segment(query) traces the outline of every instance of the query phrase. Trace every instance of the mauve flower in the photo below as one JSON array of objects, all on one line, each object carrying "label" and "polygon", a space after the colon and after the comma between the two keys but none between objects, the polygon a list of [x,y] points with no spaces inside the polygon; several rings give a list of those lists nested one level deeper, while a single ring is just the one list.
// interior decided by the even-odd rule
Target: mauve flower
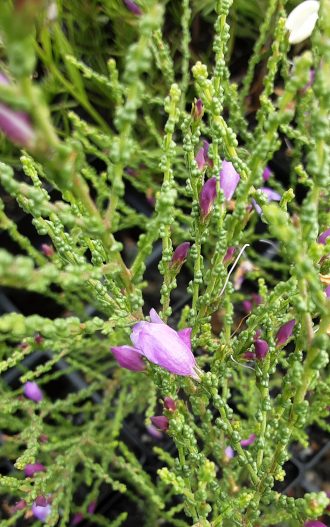
[{"label": "mauve flower", "polygon": [[289,44],[296,44],[303,41],[311,35],[318,19],[319,2],[315,0],[306,0],[297,5],[290,13],[286,21],[285,27],[289,32]]},{"label": "mauve flower", "polygon": [[330,236],[330,228],[320,234],[318,239],[318,243],[325,245],[328,237]]},{"label": "mauve flower", "polygon": [[236,248],[232,246],[228,248],[225,255],[223,259],[223,263],[227,263],[228,262],[232,259],[234,254],[236,250]]},{"label": "mauve flower", "polygon": [[112,347],[111,350],[116,360],[120,366],[126,369],[139,372],[145,370],[145,365],[140,353],[136,349],[131,346],[124,345],[120,346]]},{"label": "mauve flower", "polygon": [[[35,139],[35,134],[29,117],[26,113],[14,110],[7,106],[6,104],[0,103],[0,130],[13,142],[20,146],[27,147],[33,146]],[[1,73],[0,76],[0,84],[8,86],[9,82],[5,75]]]},{"label": "mauve flower", "polygon": [[38,402],[42,401],[43,397],[43,394],[36,382],[26,382],[23,388],[23,392],[26,397],[34,401],[34,402]]},{"label": "mauve flower", "polygon": [[325,290],[326,297],[329,298],[330,298],[330,284]]},{"label": "mauve flower", "polygon": [[245,358],[247,360],[255,360],[256,358],[256,356],[254,352],[248,351],[243,354],[243,358]]},{"label": "mauve flower", "polygon": [[174,267],[178,267],[180,268],[186,259],[189,252],[190,247],[190,243],[188,242],[184,242],[178,245],[173,253],[171,261],[171,266]]},{"label": "mauve flower", "polygon": [[[281,195],[275,191],[267,187],[261,187],[260,190],[267,196],[268,202],[275,201],[280,201],[281,199]],[[252,202],[254,207],[256,211],[259,215],[262,213],[262,209],[254,199],[252,199]]]},{"label": "mauve flower", "polygon": [[46,507],[40,506],[39,506],[34,503],[32,506],[32,512],[35,517],[42,522],[46,522],[48,516],[50,515],[51,511],[51,506],[49,505],[44,506]]},{"label": "mauve flower", "polygon": [[225,449],[225,455],[228,460],[233,458],[235,454],[233,448],[231,446],[227,446]]},{"label": "mauve flower", "polygon": [[195,102],[197,103],[193,103],[192,114],[193,118],[196,120],[200,120],[203,116],[204,112],[204,108],[202,100],[200,98]]},{"label": "mauve flower", "polygon": [[217,181],[215,177],[212,177],[205,182],[201,190],[199,200],[202,218],[205,219],[209,215],[211,211],[217,194],[216,187]]},{"label": "mauve flower", "polygon": [[128,9],[129,10],[136,15],[141,15],[142,13],[142,11],[140,7],[132,0],[123,0],[125,4]]},{"label": "mauve flower", "polygon": [[244,439],[240,441],[241,446],[244,448],[254,443],[256,439],[256,435],[255,434],[251,434],[247,439]]},{"label": "mauve flower", "polygon": [[277,346],[279,346],[284,345],[291,336],[293,332],[294,327],[296,323],[297,322],[293,319],[281,326],[277,333],[275,338]]},{"label": "mauve flower", "polygon": [[133,328],[130,337],[136,352],[144,356],[151,362],[177,375],[188,376],[198,379],[198,375],[196,371],[197,365],[191,350],[191,342],[190,338],[192,329],[188,328],[178,331],[176,331],[163,322],[154,309],[150,310],[150,322],[145,321],[137,323]]},{"label": "mauve flower", "polygon": [[16,504],[14,506],[14,511],[19,511],[25,509],[27,505],[26,501],[23,499],[16,502]]},{"label": "mauve flower", "polygon": [[304,527],[327,527],[324,523],[317,520],[309,520],[304,523]]},{"label": "mauve flower", "polygon": [[176,409],[176,402],[170,397],[165,397],[164,400],[164,408],[169,411],[172,412],[174,412]]},{"label": "mauve flower", "polygon": [[35,473],[47,471],[46,470],[46,468],[43,464],[39,463],[34,463],[32,464],[27,464],[24,468],[24,472],[27,477],[33,477]]},{"label": "mauve flower", "polygon": [[76,513],[75,513],[72,519],[71,524],[73,526],[75,526],[82,522],[84,519],[84,515],[80,512]]},{"label": "mauve flower", "polygon": [[222,167],[220,173],[220,188],[223,190],[225,198],[229,201],[232,197],[240,180],[240,176],[235,169],[232,163],[225,160],[222,163]]},{"label": "mauve flower", "polygon": [[54,249],[51,245],[47,244],[42,244],[41,246],[41,250],[44,255],[49,258],[52,258],[50,257],[54,256]]},{"label": "mauve flower", "polygon": [[169,426],[169,421],[167,417],[162,415],[160,416],[153,416],[150,418],[153,425],[159,430],[163,432],[165,432],[168,430]]},{"label": "mauve flower", "polygon": [[92,513],[93,515],[96,509],[97,503],[96,501],[92,501],[88,506],[87,508],[87,512],[92,515]]},{"label": "mauve flower", "polygon": [[47,506],[48,502],[48,499],[44,496],[38,496],[35,501],[35,503],[37,506],[41,506],[43,507]]},{"label": "mauve flower", "polygon": [[264,340],[260,339],[256,339],[254,342],[255,352],[256,358],[259,360],[261,360],[265,358],[269,350],[269,348],[268,343]]},{"label": "mauve flower", "polygon": [[262,176],[264,181],[268,181],[270,178],[272,174],[272,173],[269,167],[267,166],[266,166],[263,172],[263,175]]},{"label": "mauve flower", "polygon": [[213,160],[209,158],[208,153],[210,145],[205,139],[203,142],[203,146],[199,149],[196,155],[195,160],[198,166],[199,170],[203,170],[206,164],[211,167],[213,166]]},{"label": "mauve flower", "polygon": [[147,425],[146,428],[149,434],[154,438],[158,440],[160,440],[163,438],[163,434],[153,425]]}]

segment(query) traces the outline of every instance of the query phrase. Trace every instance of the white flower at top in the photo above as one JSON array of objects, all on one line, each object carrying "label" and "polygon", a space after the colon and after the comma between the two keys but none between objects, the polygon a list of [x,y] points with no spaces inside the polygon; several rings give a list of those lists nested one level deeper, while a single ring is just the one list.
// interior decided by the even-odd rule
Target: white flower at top
[{"label": "white flower at top", "polygon": [[290,44],[296,44],[301,42],[311,35],[318,19],[319,2],[315,0],[305,0],[293,9],[289,15],[286,22],[286,28],[289,32],[289,40]]}]

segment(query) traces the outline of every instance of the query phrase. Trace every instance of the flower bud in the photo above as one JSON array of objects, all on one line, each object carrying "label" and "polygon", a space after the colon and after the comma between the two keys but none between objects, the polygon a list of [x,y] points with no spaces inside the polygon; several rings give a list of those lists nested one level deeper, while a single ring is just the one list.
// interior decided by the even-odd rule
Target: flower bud
[{"label": "flower bud", "polygon": [[152,424],[159,430],[163,432],[165,432],[168,430],[169,426],[169,421],[167,417],[162,415],[160,416],[152,416],[151,419]]},{"label": "flower bud", "polygon": [[26,382],[23,388],[23,392],[25,396],[35,402],[41,402],[43,398],[43,394],[36,382]]},{"label": "flower bud", "polygon": [[54,256],[54,248],[50,245],[46,244],[42,244],[41,246],[41,250],[44,255],[49,258],[52,258],[50,257]]},{"label": "flower bud", "polygon": [[269,167],[267,166],[266,166],[263,172],[263,175],[262,176],[264,181],[268,181],[270,178],[272,174],[272,173]]},{"label": "flower bud", "polygon": [[26,477],[33,477],[35,473],[47,471],[46,470],[46,468],[43,464],[39,463],[34,463],[32,464],[27,464],[24,468],[24,472]]},{"label": "flower bud", "polygon": [[255,360],[256,358],[256,356],[254,352],[248,351],[243,354],[243,358],[247,360]]},{"label": "flower bud", "polygon": [[275,338],[277,346],[281,346],[285,344],[292,335],[294,327],[296,323],[294,319],[287,322],[283,325],[280,328],[277,333]]},{"label": "flower bud", "polygon": [[38,507],[39,506],[45,507],[48,503],[48,499],[44,496],[38,496],[35,501],[35,503]]},{"label": "flower bud", "polygon": [[87,512],[92,515],[92,513],[93,515],[96,509],[97,503],[96,501],[92,501],[92,503],[91,501],[87,508]]},{"label": "flower bud", "polygon": [[170,397],[165,397],[164,400],[164,408],[169,411],[172,412],[174,412],[176,409],[176,402]]},{"label": "flower bud", "polygon": [[324,523],[317,520],[309,520],[304,523],[304,527],[326,527],[326,525]]},{"label": "flower bud", "polygon": [[305,0],[293,9],[287,18],[285,26],[289,33],[289,44],[296,44],[303,41],[311,35],[318,19],[319,2],[315,0]]},{"label": "flower bud", "polygon": [[203,219],[207,218],[211,211],[216,197],[217,192],[216,187],[217,181],[215,177],[212,177],[205,182],[201,190],[199,200],[200,205],[201,215]]},{"label": "flower bud", "polygon": [[223,259],[223,262],[224,264],[230,261],[233,257],[235,253],[236,249],[235,247],[231,246],[232,247],[228,247],[228,248],[225,255]]},{"label": "flower bud", "polygon": [[254,343],[256,358],[259,360],[261,360],[265,358],[269,350],[269,348],[268,344],[265,340],[259,339],[258,339],[254,341]]},{"label": "flower bud", "polygon": [[27,505],[26,501],[23,499],[16,502],[16,504],[14,506],[14,511],[19,511],[25,509]]},{"label": "flower bud", "polygon": [[136,15],[141,15],[142,13],[142,11],[140,7],[132,0],[123,0],[125,5],[126,5],[127,9]]},{"label": "flower bud", "polygon": [[220,173],[220,187],[223,191],[225,197],[228,202],[232,197],[240,180],[240,176],[236,171],[232,163],[225,160],[222,163],[222,167]]},{"label": "flower bud", "polygon": [[321,244],[325,245],[328,238],[329,236],[330,238],[330,228],[320,234],[318,239],[318,243]]},{"label": "flower bud", "polygon": [[136,348],[129,346],[124,345],[122,346],[111,347],[111,351],[119,365],[124,368],[129,370],[139,372],[145,370],[145,365],[140,352]]},{"label": "flower bud", "polygon": [[171,264],[171,267],[176,267],[181,268],[181,267],[186,259],[190,248],[190,243],[188,242],[184,242],[179,245],[176,248],[172,256]]},{"label": "flower bud", "polygon": [[192,110],[192,116],[195,121],[199,120],[203,117],[204,111],[204,107],[203,103],[201,99],[198,99],[197,101],[193,103]]},{"label": "flower bud", "polygon": [[73,526],[75,526],[81,523],[84,519],[84,515],[80,512],[79,512],[75,514],[74,515],[72,519],[71,524]]},{"label": "flower bud", "polygon": [[241,446],[244,448],[254,443],[256,439],[256,435],[255,434],[251,434],[247,439],[244,439],[240,441]]}]

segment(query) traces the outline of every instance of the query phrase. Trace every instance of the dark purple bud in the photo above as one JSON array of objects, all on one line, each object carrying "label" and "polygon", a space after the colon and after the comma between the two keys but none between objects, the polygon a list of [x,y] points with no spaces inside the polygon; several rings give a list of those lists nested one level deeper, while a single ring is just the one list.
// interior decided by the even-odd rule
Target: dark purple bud
[{"label": "dark purple bud", "polygon": [[225,160],[222,163],[222,167],[220,173],[220,187],[223,191],[226,200],[229,201],[232,197],[240,180],[240,176],[236,171],[232,163]]},{"label": "dark purple bud", "polygon": [[330,298],[330,284],[325,290],[326,297],[329,298]]},{"label": "dark purple bud", "polygon": [[35,501],[35,504],[38,506],[44,507],[47,506],[48,502],[48,499],[44,496],[38,496]]},{"label": "dark purple bud", "polygon": [[205,182],[201,190],[199,200],[202,218],[205,219],[210,213],[212,209],[216,196],[217,192],[216,188],[217,180],[214,176]]},{"label": "dark purple bud", "polygon": [[44,342],[44,338],[39,334],[38,334],[36,335],[35,335],[34,339],[36,344],[39,345],[43,343]]},{"label": "dark purple bud", "polygon": [[176,266],[181,267],[185,260],[186,260],[190,247],[190,243],[188,242],[184,242],[179,245],[176,248],[172,256],[171,265],[172,267]]},{"label": "dark purple bud", "polygon": [[23,392],[26,397],[34,401],[34,402],[38,402],[42,401],[43,397],[43,394],[36,382],[26,382],[23,388]]},{"label": "dark purple bud", "polygon": [[330,235],[330,228],[321,233],[318,239],[318,243],[323,244],[323,245],[326,244],[327,239]]},{"label": "dark purple bud", "polygon": [[77,512],[79,513],[74,514],[73,519],[72,517],[71,525],[74,526],[78,525],[80,523],[84,520],[84,516],[81,512]]},{"label": "dark purple bud", "polygon": [[256,358],[256,356],[254,352],[252,352],[248,351],[243,354],[243,358],[247,360],[255,360]]},{"label": "dark purple bud", "polygon": [[293,332],[294,327],[296,323],[297,322],[293,319],[281,326],[276,335],[276,342],[277,346],[281,346],[285,344],[291,336]]},{"label": "dark purple bud", "polygon": [[251,297],[252,303],[256,306],[257,306],[263,303],[263,299],[261,295],[254,293],[252,293]]},{"label": "dark purple bud", "polygon": [[31,464],[27,464],[24,469],[25,476],[29,477],[33,477],[35,473],[47,471],[46,470],[46,468],[43,464],[39,463],[35,463]]},{"label": "dark purple bud", "polygon": [[92,515],[93,514],[94,514],[97,504],[97,502],[96,501],[92,501],[88,506],[87,508],[87,512]]},{"label": "dark purple bud", "polygon": [[198,99],[194,104],[193,102],[192,115],[195,120],[200,120],[203,116],[204,112],[204,108],[203,103],[201,99]]},{"label": "dark purple bud", "polygon": [[111,351],[119,365],[124,368],[129,370],[139,372],[145,370],[145,364],[142,358],[141,354],[137,349],[130,346],[122,345],[124,346],[120,346],[112,347]]},{"label": "dark purple bud", "polygon": [[176,402],[170,397],[165,397],[164,400],[164,408],[169,411],[172,412],[174,412],[176,409]]},{"label": "dark purple bud", "polygon": [[240,441],[241,446],[244,448],[254,443],[256,439],[256,435],[255,434],[251,434],[248,438]]},{"label": "dark purple bud", "polygon": [[162,415],[160,416],[152,416],[151,419],[152,424],[159,430],[163,432],[165,432],[168,430],[169,426],[169,421],[167,417]]},{"label": "dark purple bud", "polygon": [[48,441],[48,436],[45,434],[41,434],[39,437],[39,441],[42,443],[47,443]]},{"label": "dark purple bud", "polygon": [[256,358],[259,360],[261,360],[265,358],[269,350],[269,348],[268,344],[265,340],[259,339],[258,339],[254,341],[254,343]]},{"label": "dark purple bud", "polygon": [[247,314],[251,313],[252,309],[253,309],[253,305],[251,301],[249,300],[244,300],[242,303],[242,307],[244,312]]},{"label": "dark purple bud", "polygon": [[54,248],[50,245],[46,244],[42,244],[41,246],[41,250],[44,255],[49,258],[52,258],[50,257],[54,256]]},{"label": "dark purple bud", "polygon": [[324,523],[317,520],[310,520],[304,523],[304,527],[327,527]]},{"label": "dark purple bud", "polygon": [[142,13],[142,11],[140,7],[132,0],[123,0],[125,5],[126,5],[127,9],[136,15],[141,15]]},{"label": "dark purple bud", "polygon": [[234,247],[229,247],[223,259],[223,263],[226,263],[230,261],[233,257],[236,250],[236,248]]},{"label": "dark purple bud", "polygon": [[266,166],[263,172],[263,175],[262,176],[264,181],[268,181],[270,178],[272,174],[272,173],[269,167],[267,166]]},{"label": "dark purple bud", "polygon": [[23,499],[21,500],[20,500],[14,505],[14,509],[15,511],[19,511],[25,509],[27,505],[26,501]]}]

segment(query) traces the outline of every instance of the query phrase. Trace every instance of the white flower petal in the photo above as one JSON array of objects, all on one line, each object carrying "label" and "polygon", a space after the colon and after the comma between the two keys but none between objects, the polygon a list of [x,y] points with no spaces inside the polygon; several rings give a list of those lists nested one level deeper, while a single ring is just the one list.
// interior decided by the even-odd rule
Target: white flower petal
[{"label": "white flower petal", "polygon": [[289,43],[294,44],[301,42],[310,36],[315,26],[318,16],[319,6],[319,2],[315,0],[306,0],[297,6],[289,15],[286,22],[286,28],[290,33],[289,38]]},{"label": "white flower petal", "polygon": [[316,12],[314,15],[309,17],[301,26],[297,28],[292,31],[291,32],[289,36],[289,43],[291,44],[295,44],[299,43],[303,41],[311,35],[316,24],[318,18],[318,14]]}]

